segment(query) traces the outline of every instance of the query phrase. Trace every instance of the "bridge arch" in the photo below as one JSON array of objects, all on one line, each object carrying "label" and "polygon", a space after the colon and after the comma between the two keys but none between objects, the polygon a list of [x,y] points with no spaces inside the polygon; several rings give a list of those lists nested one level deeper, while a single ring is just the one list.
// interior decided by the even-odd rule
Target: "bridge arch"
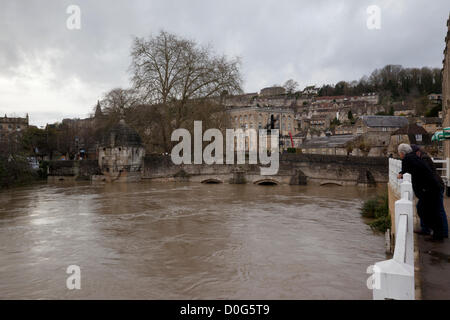
[{"label": "bridge arch", "polygon": [[256,185],[265,185],[267,186],[272,185],[270,186],[278,185],[281,183],[276,180],[272,179],[264,179],[256,181],[253,183]]},{"label": "bridge arch", "polygon": [[324,182],[319,185],[322,186],[341,186],[342,188],[343,184],[342,183],[331,181],[326,181],[328,182]]},{"label": "bridge arch", "polygon": [[200,182],[203,184],[223,184],[223,181],[219,180],[221,179],[209,178],[211,179],[206,179]]}]

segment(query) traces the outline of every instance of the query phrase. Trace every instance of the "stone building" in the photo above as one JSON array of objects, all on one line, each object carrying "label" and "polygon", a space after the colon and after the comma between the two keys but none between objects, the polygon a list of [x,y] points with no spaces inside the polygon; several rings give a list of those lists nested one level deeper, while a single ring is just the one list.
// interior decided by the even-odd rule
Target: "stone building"
[{"label": "stone building", "polygon": [[268,96],[283,95],[286,93],[286,89],[282,87],[278,87],[276,86],[274,87],[270,87],[262,89],[260,93],[261,96]]},{"label": "stone building", "polygon": [[356,144],[361,152],[356,155],[370,156],[368,157],[379,156],[386,156],[388,153],[388,147],[390,142],[391,134],[395,131],[409,124],[407,117],[391,116],[361,116],[356,122],[353,130],[353,134],[359,136],[359,138]]},{"label": "stone building", "polygon": [[414,106],[410,105],[406,105],[403,103],[399,104],[397,104],[393,106],[392,106],[394,110],[394,115],[397,116],[414,116],[416,115],[416,111]]},{"label": "stone building", "polygon": [[9,117],[8,118],[6,113],[4,117],[0,117],[0,132],[6,134],[6,133],[23,131],[24,130],[29,127],[29,120],[28,113],[25,118],[15,117]]},{"label": "stone building", "polygon": [[424,146],[429,146],[431,143],[431,135],[422,127],[416,124],[408,124],[408,125],[393,132],[390,138],[390,144],[389,142],[388,152],[391,154],[396,154],[399,145],[403,143],[410,144],[414,144]]},{"label": "stone building", "polygon": [[[447,22],[447,26],[448,30],[447,35],[445,39],[446,44],[444,52],[443,68],[442,75],[442,96],[443,118],[443,127],[450,127],[450,67],[450,15]],[[444,158],[450,158],[450,141],[444,141]]]},{"label": "stone building", "polygon": [[436,117],[422,117],[424,118],[419,118],[416,122],[419,126],[423,127],[426,131],[432,135],[437,131],[442,130],[442,118]]},{"label": "stone building", "polygon": [[102,111],[100,103],[98,100],[94,114],[92,117],[81,119],[77,118],[71,119],[67,118],[62,120],[61,124],[53,124],[47,126],[55,128],[60,131],[66,131],[73,141],[73,148],[76,153],[84,154],[83,158],[94,160],[97,159],[97,149],[98,145],[97,143],[96,134],[104,125],[105,116]]},{"label": "stone building", "polygon": [[290,132],[293,136],[298,133],[297,122],[295,118],[295,113],[293,109],[287,108],[261,107],[248,107],[244,108],[234,108],[228,110],[232,125],[234,129],[256,129],[256,130],[269,128],[273,117],[275,129],[279,129],[282,136],[288,136]]},{"label": "stone building", "polygon": [[126,124],[124,120],[122,119],[104,135],[102,142],[98,149],[98,161],[102,176],[96,176],[93,180],[103,180],[107,182],[123,182],[140,181],[145,153],[141,138],[136,131]]},{"label": "stone building", "polygon": [[409,120],[405,117],[395,116],[361,116],[357,121],[355,125],[354,134],[359,135],[363,135],[368,142],[373,145],[388,145],[390,138],[391,134],[395,131],[409,124]]},{"label": "stone building", "polygon": [[348,155],[353,152],[348,148],[349,144],[357,138],[357,136],[350,134],[345,135],[341,135],[329,136],[314,138],[307,140],[300,146],[302,153],[309,154],[337,155]]},{"label": "stone building", "polygon": [[25,118],[15,117],[9,117],[8,118],[6,113],[4,117],[0,117],[0,141],[9,141],[9,138],[13,136],[17,136],[17,134],[28,128],[29,124],[29,120],[28,113]]},{"label": "stone building", "polygon": [[62,120],[62,124],[78,130],[80,130],[97,127],[104,118],[104,115],[101,108],[100,102],[98,101],[96,106],[96,110],[93,117],[82,119],[74,118],[76,119],[69,119],[67,118]]},{"label": "stone building", "polygon": [[354,130],[353,126],[349,125],[342,125],[335,127],[334,132],[335,136],[336,135],[353,134]]}]

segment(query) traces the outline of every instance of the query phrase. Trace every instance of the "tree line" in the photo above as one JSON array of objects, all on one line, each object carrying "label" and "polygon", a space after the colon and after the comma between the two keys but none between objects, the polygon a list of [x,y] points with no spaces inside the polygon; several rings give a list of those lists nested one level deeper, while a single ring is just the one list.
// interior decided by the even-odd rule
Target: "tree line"
[{"label": "tree line", "polygon": [[405,68],[400,65],[386,65],[384,68],[374,70],[369,76],[364,76],[358,81],[354,81],[348,82],[344,81],[340,81],[334,85],[323,85],[319,90],[319,96],[334,96],[345,95],[352,96],[372,92],[378,92],[381,96],[395,101],[400,100],[404,100],[410,98],[416,98],[433,93],[442,93],[442,76],[441,69],[424,67],[422,68]]}]

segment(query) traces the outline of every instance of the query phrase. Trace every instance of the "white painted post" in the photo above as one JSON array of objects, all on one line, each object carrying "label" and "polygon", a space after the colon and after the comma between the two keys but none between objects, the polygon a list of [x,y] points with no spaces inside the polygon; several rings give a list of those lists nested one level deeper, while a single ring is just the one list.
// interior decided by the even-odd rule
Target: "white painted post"
[{"label": "white painted post", "polygon": [[[400,222],[405,222],[406,224],[405,240],[406,245],[405,252],[405,259],[404,263],[414,266],[414,247],[413,242],[414,238],[413,233],[413,205],[412,201],[407,198],[408,191],[405,191],[405,193],[402,192],[402,196],[403,196],[401,200],[396,201],[395,206],[395,220],[396,234],[400,227]],[[407,218],[406,221],[400,219],[400,215],[406,215]]]},{"label": "white painted post", "polygon": [[408,264],[400,263],[392,259],[384,261],[375,264],[375,277],[378,277],[378,286],[373,289],[373,300],[388,300],[392,299],[397,300],[415,300],[414,279],[414,268]]},{"label": "white painted post", "polygon": [[[415,300],[414,263],[414,247],[413,224],[413,193],[410,174],[405,174],[399,192],[402,198],[395,203],[395,213],[396,241],[394,255],[393,259],[388,260],[376,263],[373,268],[374,274],[373,300],[380,300],[392,299],[401,300]],[[390,161],[390,168],[400,171],[401,168],[397,168],[398,162]]]}]

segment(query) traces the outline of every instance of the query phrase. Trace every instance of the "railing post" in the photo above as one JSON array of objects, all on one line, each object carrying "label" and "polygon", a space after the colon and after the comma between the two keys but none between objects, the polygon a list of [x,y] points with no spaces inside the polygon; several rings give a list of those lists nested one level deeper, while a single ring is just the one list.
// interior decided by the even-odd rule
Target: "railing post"
[{"label": "railing post", "polygon": [[447,160],[445,164],[445,176],[447,179],[446,183],[447,187],[450,180],[450,158],[445,159]]},{"label": "railing post", "polygon": [[403,175],[403,181],[401,185],[400,186],[400,194],[402,199],[404,197],[402,196],[406,193],[408,194],[407,197],[407,199],[411,201],[413,200],[413,196],[412,179],[410,174],[408,173],[407,173]]},{"label": "railing post", "polygon": [[406,244],[406,258],[405,263],[414,266],[414,244],[413,221],[414,214],[413,203],[413,191],[411,181],[411,174],[404,174],[404,180],[400,188],[401,196],[400,200],[396,201],[395,206],[395,222],[396,230],[398,230],[399,216],[402,214],[407,215],[407,221]]}]

